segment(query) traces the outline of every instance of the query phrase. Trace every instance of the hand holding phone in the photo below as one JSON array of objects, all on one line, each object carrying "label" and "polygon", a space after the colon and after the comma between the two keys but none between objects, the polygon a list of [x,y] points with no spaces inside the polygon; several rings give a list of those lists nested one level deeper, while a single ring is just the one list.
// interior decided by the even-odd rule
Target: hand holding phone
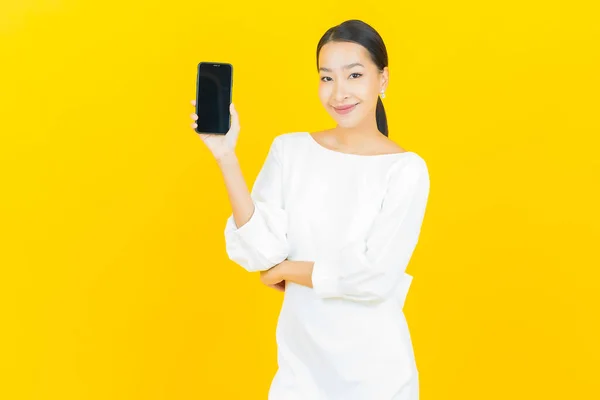
[{"label": "hand holding phone", "polygon": [[198,133],[214,156],[218,158],[234,151],[239,131],[239,121],[237,113],[232,103],[233,67],[231,63],[213,62],[199,62],[197,70],[196,93],[196,100],[191,102],[197,110],[191,117],[196,121],[192,126],[197,134]]},{"label": "hand holding phone", "polygon": [[[224,156],[234,152],[237,141],[239,135],[240,127],[238,115],[234,105],[231,103],[228,111],[231,113],[231,125],[228,131],[225,135],[219,134],[203,133],[199,133],[199,135],[213,155],[217,160]],[[193,113],[190,117],[196,122],[199,118],[197,114]],[[195,131],[197,128],[198,124],[195,122],[190,125]],[[191,104],[196,107],[196,100],[192,100]]]}]

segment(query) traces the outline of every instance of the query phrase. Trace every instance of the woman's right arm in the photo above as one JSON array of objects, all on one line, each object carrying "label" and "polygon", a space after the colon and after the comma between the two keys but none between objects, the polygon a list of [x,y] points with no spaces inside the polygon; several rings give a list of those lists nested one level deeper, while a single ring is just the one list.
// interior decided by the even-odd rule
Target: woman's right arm
[{"label": "woman's right arm", "polygon": [[[234,105],[230,103],[231,123],[230,128],[226,135],[201,133],[199,135],[218,163],[224,179],[233,214],[227,220],[225,229],[226,251],[230,259],[250,272],[267,270],[287,259],[289,248],[287,240],[287,215],[283,205],[283,172],[281,140],[274,138],[265,161],[250,193],[245,181],[235,151],[240,128],[239,118]],[[191,114],[192,119],[197,120],[199,115]],[[197,124],[192,122],[192,128],[197,128]],[[195,106],[196,102],[192,99],[191,103]]]},{"label": "woman's right arm", "polygon": [[254,205],[248,188],[244,178],[235,152],[231,152],[218,158],[217,162],[221,171],[225,184],[228,196],[232,209],[232,215],[236,226],[241,227],[247,223],[254,212]]}]

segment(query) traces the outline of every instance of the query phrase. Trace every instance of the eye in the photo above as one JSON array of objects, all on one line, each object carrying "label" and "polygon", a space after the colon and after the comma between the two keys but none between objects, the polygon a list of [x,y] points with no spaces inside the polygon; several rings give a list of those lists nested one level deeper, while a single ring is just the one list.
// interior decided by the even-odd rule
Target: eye
[{"label": "eye", "polygon": [[[357,78],[363,75],[359,73],[353,73],[351,74],[350,75],[350,76],[357,75]],[[325,76],[321,78],[321,81],[328,82],[325,80],[323,80],[330,77]]]}]

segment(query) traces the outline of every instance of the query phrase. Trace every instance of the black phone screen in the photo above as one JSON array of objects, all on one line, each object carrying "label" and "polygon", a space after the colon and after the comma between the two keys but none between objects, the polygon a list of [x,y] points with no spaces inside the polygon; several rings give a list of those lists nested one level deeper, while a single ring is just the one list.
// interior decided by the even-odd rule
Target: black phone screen
[{"label": "black phone screen", "polygon": [[196,96],[196,114],[198,115],[196,133],[207,133],[226,134],[230,127],[230,115],[229,108],[232,98],[232,65],[227,63],[205,62],[201,62],[198,66]]}]

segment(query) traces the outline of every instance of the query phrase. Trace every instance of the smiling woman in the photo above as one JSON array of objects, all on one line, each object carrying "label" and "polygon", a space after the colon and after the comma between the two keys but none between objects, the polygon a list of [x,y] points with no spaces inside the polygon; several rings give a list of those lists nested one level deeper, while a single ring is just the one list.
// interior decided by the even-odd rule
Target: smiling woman
[{"label": "smiling woman", "polygon": [[419,379],[409,331],[402,309],[412,278],[405,271],[418,241],[429,194],[429,173],[425,161],[414,151],[398,151],[398,146],[387,137],[387,123],[380,96],[388,85],[387,54],[382,39],[373,28],[361,21],[350,20],[328,30],[318,44],[319,99],[338,126],[322,133],[295,132],[279,135],[273,142],[263,166],[256,179],[249,200],[237,182],[241,182],[239,168],[235,162],[221,163],[234,209],[225,226],[226,250],[230,258],[250,272],[259,272],[263,284],[286,293],[277,326],[278,368],[269,391],[269,400],[313,399],[417,400],[419,396]]},{"label": "smiling woman", "polygon": [[[340,127],[356,126],[358,121],[363,121],[361,128],[373,129],[372,125],[372,119],[367,117],[375,111],[376,129],[380,131],[383,135],[388,136],[387,120],[383,104],[378,95],[384,98],[389,76],[387,50],[381,37],[370,25],[358,20],[350,20],[328,30],[321,39],[317,47],[317,68],[320,73],[319,97],[324,106],[336,121]],[[336,115],[347,115],[353,113],[352,119],[347,118],[339,119]],[[353,110],[360,111],[354,114]],[[332,109],[336,114],[331,114]],[[362,109],[358,110],[360,104]]]}]

